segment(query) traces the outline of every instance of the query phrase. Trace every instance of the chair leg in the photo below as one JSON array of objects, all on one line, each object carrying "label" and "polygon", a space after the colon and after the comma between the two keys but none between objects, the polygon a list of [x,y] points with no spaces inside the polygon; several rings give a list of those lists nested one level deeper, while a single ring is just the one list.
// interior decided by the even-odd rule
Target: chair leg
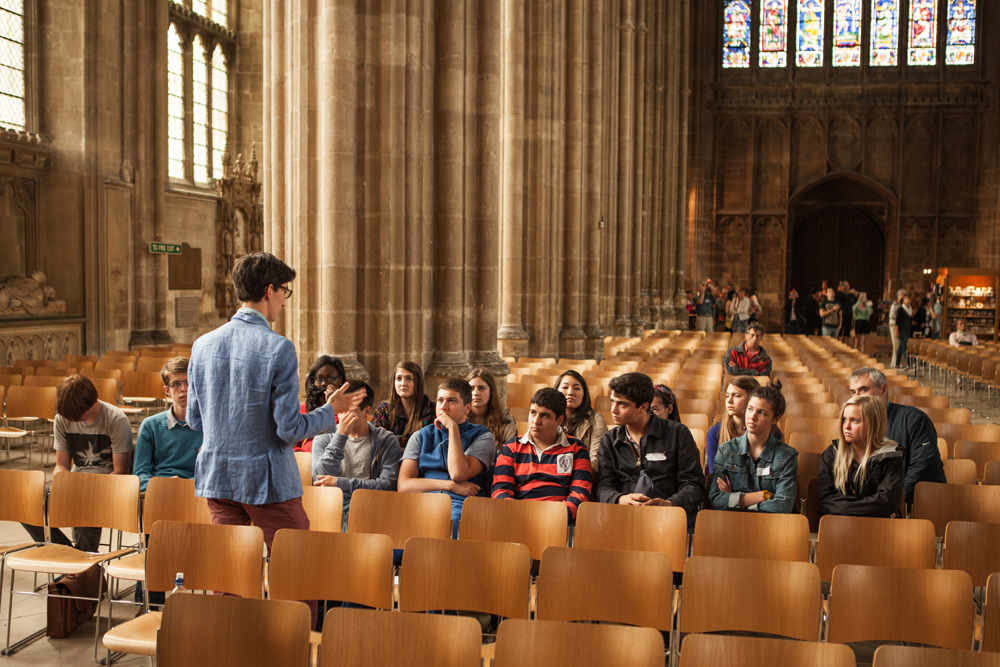
[{"label": "chair leg", "polygon": [[14,589],[14,577],[15,573],[12,569],[9,589],[8,610],[7,635],[6,647],[0,653],[5,656],[10,655],[40,638],[45,635],[46,629],[43,628],[25,637],[11,646],[10,640],[12,620],[12,605]]}]

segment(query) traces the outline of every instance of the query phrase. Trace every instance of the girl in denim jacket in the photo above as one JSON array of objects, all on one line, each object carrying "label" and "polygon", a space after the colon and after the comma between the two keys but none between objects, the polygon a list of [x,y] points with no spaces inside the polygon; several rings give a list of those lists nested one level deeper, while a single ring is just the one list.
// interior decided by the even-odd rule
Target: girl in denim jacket
[{"label": "girl in denim jacket", "polygon": [[785,401],[778,384],[754,389],[751,393],[745,416],[746,433],[721,445],[716,455],[714,480],[709,487],[710,506],[716,510],[736,509],[775,513],[789,513],[793,509],[797,487],[798,452],[773,436],[771,429],[785,412]]}]

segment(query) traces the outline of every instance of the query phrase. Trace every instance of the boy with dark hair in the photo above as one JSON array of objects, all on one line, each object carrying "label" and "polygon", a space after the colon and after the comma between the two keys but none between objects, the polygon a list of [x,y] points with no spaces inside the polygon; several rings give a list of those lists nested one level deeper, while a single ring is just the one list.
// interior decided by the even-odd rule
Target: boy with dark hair
[{"label": "boy with dark hair", "polygon": [[693,527],[695,515],[704,497],[705,479],[697,447],[689,430],[681,423],[661,419],[650,412],[650,405],[656,392],[650,377],[640,373],[627,373],[610,380],[612,415],[616,426],[602,437],[599,451],[597,497],[600,502],[628,505],[662,505],[683,507],[688,514],[689,527]]},{"label": "boy with dark hair", "polygon": [[527,433],[503,445],[498,456],[493,479],[493,498],[534,500],[539,501],[562,501],[566,506],[569,520],[574,520],[580,504],[590,500],[593,478],[588,448],[578,439],[567,436],[561,428],[565,420],[566,400],[563,394],[552,388],[542,388],[533,395],[529,408]]},{"label": "boy with dark hair", "polygon": [[352,493],[359,489],[371,489],[389,491],[396,490],[401,453],[397,437],[392,432],[369,423],[375,394],[371,386],[365,382],[353,380],[348,383],[348,393],[363,390],[366,395],[357,408],[339,414],[336,432],[322,434],[314,438],[312,453],[312,473],[315,486],[340,487],[344,495],[344,531]]},{"label": "boy with dark hair", "polygon": [[[65,378],[57,389],[56,414],[53,428],[56,459],[54,474],[70,470],[96,474],[132,474],[128,467],[128,456],[132,449],[132,431],[127,415],[114,406],[99,400],[97,391],[90,379],[78,374]],[[82,551],[93,552],[98,550],[102,528],[74,528],[76,548]],[[55,528],[51,530],[51,543],[74,546],[62,531]],[[35,542],[44,542],[43,527],[24,525]]]},{"label": "boy with dark hair", "polygon": [[465,498],[472,495],[488,496],[489,473],[494,461],[496,446],[492,433],[484,426],[475,424],[467,419],[471,408],[472,392],[470,384],[462,378],[451,378],[442,383],[438,388],[435,422],[421,429],[407,442],[399,472],[398,490],[402,492],[420,492],[447,493],[452,499],[453,535],[457,536],[458,526]]}]

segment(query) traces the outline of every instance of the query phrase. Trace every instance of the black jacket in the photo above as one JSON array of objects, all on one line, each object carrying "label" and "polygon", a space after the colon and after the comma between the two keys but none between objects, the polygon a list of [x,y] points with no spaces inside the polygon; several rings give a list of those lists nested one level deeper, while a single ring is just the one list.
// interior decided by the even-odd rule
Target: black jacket
[{"label": "black jacket", "polygon": [[[633,492],[641,471],[645,470],[656,488],[667,499],[687,511],[689,519],[693,518],[704,498],[705,480],[698,449],[688,428],[681,423],[662,419],[652,414],[649,429],[639,444],[642,460],[638,465],[635,452],[628,440],[627,429],[623,426],[614,427],[602,436],[598,453],[597,500],[606,503],[617,503],[620,496]],[[649,460],[656,459],[663,454],[663,460]]]},{"label": "black jacket", "polygon": [[800,322],[804,328],[806,327],[805,316],[803,310],[803,306],[801,297],[796,299],[787,298],[784,307],[784,320],[787,325],[791,320],[791,315],[794,309],[796,321]]},{"label": "black jacket", "polygon": [[946,478],[937,443],[936,429],[927,414],[917,408],[889,402],[887,406],[888,419],[886,437],[898,443],[902,448],[904,456],[905,484],[906,501],[912,503],[916,483],[920,481],[946,483]]},{"label": "black jacket", "polygon": [[866,464],[867,470],[863,486],[856,490],[852,484],[859,467],[857,461],[852,462],[847,485],[848,494],[842,494],[836,486],[834,479],[834,464],[839,444],[837,440],[823,453],[817,479],[819,516],[827,514],[886,518],[899,513],[903,496],[903,450],[895,443],[888,443],[870,456]]},{"label": "black jacket", "polygon": [[816,333],[819,329],[821,325],[822,319],[819,314],[819,304],[812,295],[805,297],[802,309],[805,321],[806,331],[811,335]]}]

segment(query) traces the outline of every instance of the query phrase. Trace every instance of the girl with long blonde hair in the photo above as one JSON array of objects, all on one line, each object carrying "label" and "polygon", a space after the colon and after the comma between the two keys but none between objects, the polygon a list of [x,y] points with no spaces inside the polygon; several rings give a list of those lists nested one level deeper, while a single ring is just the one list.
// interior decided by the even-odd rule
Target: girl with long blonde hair
[{"label": "girl with long blonde hair", "polygon": [[827,514],[878,517],[899,517],[904,490],[904,464],[902,447],[885,437],[888,420],[885,401],[882,397],[860,395],[851,398],[844,405],[841,412],[841,438],[835,440],[823,454],[818,475],[818,509],[821,516]]}]

